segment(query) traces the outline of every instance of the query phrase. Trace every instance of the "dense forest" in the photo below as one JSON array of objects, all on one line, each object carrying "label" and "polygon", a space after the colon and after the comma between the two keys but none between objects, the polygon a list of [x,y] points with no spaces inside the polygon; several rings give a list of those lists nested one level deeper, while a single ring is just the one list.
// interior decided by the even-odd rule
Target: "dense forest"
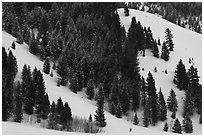
[{"label": "dense forest", "polygon": [[[154,39],[150,27],[146,28],[133,16],[130,27],[126,34],[124,26],[121,26],[117,8],[121,7],[125,7],[125,3],[3,3],[2,22],[2,29],[18,39],[16,42],[21,44],[25,42],[29,47],[29,52],[39,57],[42,62],[44,62],[43,69],[44,73],[52,76],[52,70],[56,71],[58,76],[56,86],[65,86],[71,89],[75,93],[80,92],[83,88],[87,88],[86,93],[89,99],[97,101],[97,108],[95,117],[96,126],[101,127],[106,126],[104,111],[104,103],[107,102],[109,106],[109,112],[119,118],[127,114],[128,109],[135,112],[135,124],[138,124],[136,111],[140,108],[144,108],[144,126],[148,127],[149,124],[156,125],[158,121],[163,121],[167,119],[167,108],[175,114],[177,110],[175,94],[172,89],[166,104],[164,99],[161,88],[159,94],[156,94],[155,81],[150,71],[146,79],[140,76],[140,71],[138,59],[138,53],[141,51],[144,57],[146,48],[151,50],[154,57],[163,59],[168,62],[171,53],[174,49],[174,45],[172,40],[173,36],[168,28],[164,30],[166,34],[166,41],[161,44],[159,39]],[[18,70],[17,62],[11,51],[7,54],[4,46],[2,49],[2,79],[3,121],[7,120],[12,117],[15,121],[20,122],[22,117],[22,112],[31,115],[35,113],[39,119],[44,120],[48,119],[49,123],[49,128],[56,129],[56,124],[61,124],[63,129],[72,130],[68,123],[73,120],[70,107],[67,102],[63,103],[60,98],[55,102],[50,103],[48,95],[45,92],[45,87],[43,78],[41,72],[35,68],[31,73],[30,67],[25,65],[22,71],[22,80],[18,82],[14,81]],[[199,83],[199,79],[196,68],[192,67],[186,72],[185,67],[180,60],[175,75],[174,82],[180,90],[184,89],[187,96],[191,96],[192,100],[186,97],[183,116],[189,121],[189,117],[193,115],[194,110],[201,115],[202,111],[201,85]],[[159,54],[158,45],[162,45],[161,58]],[[197,9],[194,14],[201,15]],[[11,47],[15,50],[15,41]],[[99,128],[91,132],[99,132]],[[187,11],[179,8],[183,13]],[[197,89],[195,94],[193,89]]]}]

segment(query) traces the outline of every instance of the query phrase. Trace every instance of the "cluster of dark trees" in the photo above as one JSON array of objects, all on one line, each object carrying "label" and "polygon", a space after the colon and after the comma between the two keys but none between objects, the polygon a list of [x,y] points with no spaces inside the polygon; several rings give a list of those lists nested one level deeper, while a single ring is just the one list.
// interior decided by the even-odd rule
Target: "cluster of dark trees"
[{"label": "cluster of dark trees", "polygon": [[173,82],[177,85],[178,89],[186,91],[185,92],[184,108],[183,115],[184,119],[186,116],[187,115],[192,116],[195,110],[198,114],[202,115],[202,86],[199,82],[199,78],[197,68],[196,69],[193,65],[187,70],[189,71],[186,71],[185,66],[182,61],[181,58],[176,68],[175,73],[174,79]]},{"label": "cluster of dark trees", "polygon": [[[166,107],[162,93],[156,94],[155,81],[150,72],[146,81],[139,74],[140,69],[137,57],[140,50],[145,57],[145,49],[151,49],[155,57],[159,58],[159,51],[157,45],[161,45],[160,40],[154,40],[150,27],[146,28],[141,26],[143,25],[133,17],[127,35],[124,26],[120,26],[120,21],[117,9],[121,3],[93,3],[88,3],[3,3],[3,29],[17,38],[17,41],[28,43],[30,53],[40,57],[41,61],[44,61],[43,71],[47,74],[53,75],[50,71],[50,62],[53,62],[52,70],[56,70],[58,77],[57,86],[67,86],[75,93],[79,92],[85,87],[88,98],[97,100],[97,107],[95,118],[97,125],[101,127],[106,126],[104,111],[104,103],[108,100],[110,112],[114,115],[119,118],[126,114],[129,109],[136,111],[141,105],[144,109],[144,126],[148,127],[149,123],[155,126],[158,120],[164,121],[166,118]],[[26,113],[32,114],[35,105],[38,110],[39,117],[46,118],[49,111],[48,103],[42,103],[48,106],[41,106],[42,102],[49,99],[44,92],[45,88],[43,83],[42,75],[36,68],[31,75],[29,67],[24,66],[22,73],[22,82],[21,82],[23,99],[25,107],[27,105]],[[169,50],[173,50],[172,36],[170,30],[166,30],[167,34],[166,41],[163,45],[161,57],[165,60],[169,60]],[[33,105],[29,100],[35,100],[33,95],[38,91],[36,88],[43,91],[38,96],[40,96]],[[38,82],[42,82],[37,86],[28,87]],[[135,114],[134,123],[137,124],[137,115]],[[30,84],[29,80],[36,81],[38,81]],[[99,89],[96,94],[95,89]],[[44,115],[44,109],[46,110]],[[42,101],[37,101],[39,99]]]},{"label": "cluster of dark trees", "polygon": [[192,30],[199,33],[202,33],[201,20],[202,22],[202,3],[200,2],[145,2],[141,9],[138,7],[142,6],[140,2],[129,2],[128,5],[129,8],[131,8],[144,11],[144,6],[148,6],[149,8],[148,12],[155,14],[159,14],[160,15],[164,18],[171,22],[185,28],[188,26]]}]

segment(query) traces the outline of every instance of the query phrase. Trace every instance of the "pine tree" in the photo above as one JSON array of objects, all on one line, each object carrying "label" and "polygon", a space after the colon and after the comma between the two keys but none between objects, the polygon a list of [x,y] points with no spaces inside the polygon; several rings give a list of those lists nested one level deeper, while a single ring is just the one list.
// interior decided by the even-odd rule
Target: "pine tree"
[{"label": "pine tree", "polygon": [[88,96],[88,97],[90,100],[93,99],[95,94],[94,89],[94,84],[92,79],[89,79],[87,86],[87,90],[86,93]]},{"label": "pine tree", "polygon": [[160,109],[160,120],[163,121],[167,119],[167,112],[166,103],[164,99],[164,97],[161,91],[161,87],[160,89],[158,99],[159,109],[160,107],[159,111]]},{"label": "pine tree", "polygon": [[199,124],[202,124],[202,114],[200,114],[199,120]]},{"label": "pine tree", "polygon": [[169,50],[167,47],[165,43],[163,43],[161,54],[161,58],[165,60],[166,61],[170,60],[169,59],[169,53],[170,55]]},{"label": "pine tree", "polygon": [[193,125],[191,120],[189,116],[187,114],[184,118],[183,123],[182,127],[183,125],[183,131],[187,133],[192,133],[193,131]]},{"label": "pine tree", "polygon": [[14,121],[17,122],[21,122],[23,118],[22,119],[23,116],[22,105],[21,90],[21,86],[19,81],[17,84],[16,91],[15,100],[14,115]]},{"label": "pine tree", "polygon": [[47,57],[43,65],[43,72],[47,74],[51,73],[50,72],[50,63],[48,58]]},{"label": "pine tree", "polygon": [[183,108],[183,116],[185,119],[186,115],[191,116],[193,115],[194,111],[194,103],[193,98],[190,92],[188,91],[193,89],[189,89],[193,87],[189,86],[191,85],[189,84],[188,88],[185,94],[186,97],[185,98]]},{"label": "pine tree", "polygon": [[57,125],[56,112],[56,106],[54,101],[53,101],[50,109],[50,113],[48,119],[48,129],[56,129]]},{"label": "pine tree", "polygon": [[50,76],[53,77],[53,71],[51,71]]},{"label": "pine tree", "polygon": [[144,109],[143,118],[143,125],[144,127],[148,127],[149,125],[149,111],[148,113],[149,109],[148,104],[146,104]]},{"label": "pine tree", "polygon": [[150,104],[149,108],[151,115],[150,113],[151,118],[150,116],[152,124],[155,125],[157,123],[158,117],[158,111],[157,113],[158,105],[157,98],[158,98],[156,93],[155,80],[154,80],[152,75],[149,71],[148,76],[146,82],[147,80],[147,93],[149,97],[149,99],[148,99]]},{"label": "pine tree", "polygon": [[89,123],[90,122],[94,121],[92,119],[92,115],[90,113],[89,117],[88,121],[89,119]]},{"label": "pine tree", "polygon": [[125,16],[129,16],[129,10],[127,4],[125,4],[124,11]]},{"label": "pine tree", "polygon": [[69,121],[72,120],[72,116],[71,109],[68,104],[67,101],[64,105],[64,107],[61,113],[60,118],[60,123],[64,126],[62,127],[66,128]]},{"label": "pine tree", "polygon": [[77,93],[79,85],[77,74],[78,73],[74,73],[72,76],[71,83],[70,81],[71,85],[70,83],[70,89],[73,91],[71,92]]},{"label": "pine tree", "polygon": [[142,77],[141,86],[141,105],[144,107],[146,104],[147,95],[146,90],[146,83],[144,77]]},{"label": "pine tree", "polygon": [[160,39],[158,39],[158,42],[157,42],[160,47],[161,44]]},{"label": "pine tree", "polygon": [[172,90],[174,89],[171,89],[170,94],[168,97],[167,102],[167,107],[170,111],[175,112],[177,111],[177,106],[178,108],[177,104],[176,95],[174,91]]},{"label": "pine tree", "polygon": [[176,68],[175,72],[174,81],[173,79],[174,82],[180,90],[186,90],[187,88],[188,83],[188,79],[186,71],[185,66],[182,61],[181,58]]},{"label": "pine tree", "polygon": [[116,111],[116,107],[114,103],[115,102],[109,102],[110,106],[109,104],[109,112],[113,115],[115,115]]},{"label": "pine tree", "polygon": [[159,58],[159,51],[156,41],[154,41],[152,50],[154,57]]},{"label": "pine tree", "polygon": [[173,132],[176,133],[182,133],[182,128],[179,120],[177,119],[176,119],[172,128]]},{"label": "pine tree", "polygon": [[33,54],[34,55],[36,55],[38,52],[38,48],[35,38],[33,31],[32,33],[32,37],[30,37],[29,42],[29,52]]},{"label": "pine tree", "polygon": [[173,112],[171,115],[172,120],[173,119],[176,119],[176,112]]},{"label": "pine tree", "polygon": [[120,96],[120,102],[123,114],[126,115],[126,114],[130,107],[130,101],[129,97],[127,93],[127,90],[126,90],[122,91],[122,92]]},{"label": "pine tree", "polygon": [[117,118],[122,118],[122,110],[120,102],[118,100],[118,103],[116,109],[116,113],[115,114]]},{"label": "pine tree", "polygon": [[164,126],[163,131],[167,132],[168,130],[168,125],[166,121]]},{"label": "pine tree", "polygon": [[63,109],[63,103],[61,98],[62,97],[58,98],[56,108],[56,112],[57,114],[61,114],[61,113]]},{"label": "pine tree", "polygon": [[104,102],[105,104],[104,99],[104,94],[103,87],[100,83],[99,88],[99,89],[97,97],[97,108],[95,116],[96,124],[100,127],[104,127],[106,126],[104,110]]},{"label": "pine tree", "polygon": [[2,121],[7,121],[9,117],[9,115],[8,102],[6,96],[4,92],[2,92]]},{"label": "pine tree", "polygon": [[165,38],[166,36],[166,42],[165,42],[170,51],[173,51],[174,47],[173,40],[172,41],[173,35],[172,36],[171,32],[168,27],[165,32],[166,34]]},{"label": "pine tree", "polygon": [[15,56],[13,54],[11,50],[10,49],[8,56],[8,68],[7,68],[9,73],[11,74],[12,78],[13,79],[14,79],[18,71],[17,61]]},{"label": "pine tree", "polygon": [[11,47],[13,49],[15,49],[16,45],[15,46],[14,40]]},{"label": "pine tree", "polygon": [[43,100],[42,113],[42,119],[44,119],[44,120],[48,118],[48,116],[50,109],[50,103],[49,98],[47,92],[44,96]]},{"label": "pine tree", "polygon": [[136,125],[140,124],[139,123],[138,116],[137,118],[137,113],[135,112],[133,124]]}]

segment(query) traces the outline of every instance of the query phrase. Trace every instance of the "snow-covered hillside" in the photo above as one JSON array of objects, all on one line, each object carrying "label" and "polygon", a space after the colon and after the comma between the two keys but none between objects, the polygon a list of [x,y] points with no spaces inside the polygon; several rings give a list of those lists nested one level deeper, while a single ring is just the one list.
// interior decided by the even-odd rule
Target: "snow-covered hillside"
[{"label": "snow-covered hillside", "polygon": [[[157,59],[152,56],[152,53],[147,51],[145,57],[139,56],[140,67],[145,69],[141,71],[141,75],[146,78],[149,71],[153,72],[153,68],[157,65],[158,71],[157,73],[152,73],[155,79],[156,83],[157,91],[161,87],[166,100],[168,96],[170,90],[172,87],[177,95],[177,97],[179,104],[179,108],[178,117],[181,122],[182,120],[181,114],[182,112],[182,104],[183,102],[181,98],[183,97],[184,93],[183,91],[179,91],[173,83],[173,79],[175,68],[180,58],[188,69],[189,67],[188,60],[189,56],[194,58],[195,67],[197,67],[199,72],[199,76],[201,76],[201,35],[191,31],[182,28],[170,23],[165,20],[158,17],[142,11],[130,10],[130,17],[125,17],[122,9],[118,10],[120,16],[121,24],[125,26],[127,32],[129,26],[130,26],[131,19],[134,15],[137,21],[140,21],[142,25],[147,27],[150,26],[153,33],[153,38],[160,38],[161,42],[164,41],[164,32],[166,28],[170,28],[174,37],[175,51],[170,53],[170,59],[167,63],[161,59]],[[70,107],[71,107],[73,116],[83,117],[88,119],[89,114],[95,115],[96,107],[93,102],[85,98],[81,98],[81,94],[76,94],[72,92],[66,87],[57,87],[56,81],[57,79],[56,73],[54,73],[54,77],[50,77],[50,76],[43,73],[44,81],[45,79],[46,92],[48,93],[50,101],[56,101],[60,96],[64,102],[68,102]],[[164,122],[159,122],[157,126],[153,127],[145,128],[140,125],[136,126],[132,124],[124,119],[119,119],[107,112],[105,114],[107,125],[100,134],[149,134],[153,135],[162,134],[175,134],[171,132],[163,132]],[[32,71],[35,66],[42,72],[43,64],[37,57],[28,52],[28,46],[25,44],[20,45],[16,43],[16,49],[14,50],[10,48],[15,38],[3,31],[2,34],[2,45],[8,49],[12,50],[17,59],[18,66],[18,70],[17,79],[20,79],[22,69],[24,64],[30,65]],[[27,133],[21,125],[18,129],[18,123],[14,127],[16,128],[7,128],[14,126],[9,123],[5,122],[3,125],[3,134],[18,134],[20,129],[23,131],[19,134],[25,134]],[[202,126],[198,122],[199,118],[197,114],[192,117],[194,128],[193,134],[202,134]],[[142,111],[140,111],[138,115],[142,124]],[[168,68],[168,73],[167,75],[162,71]],[[42,129],[46,131],[41,134],[47,134],[48,130]],[[50,134],[58,134],[58,132],[50,132]],[[130,128],[132,128],[132,132],[128,132]],[[34,132],[30,132],[29,134],[34,134]]]}]

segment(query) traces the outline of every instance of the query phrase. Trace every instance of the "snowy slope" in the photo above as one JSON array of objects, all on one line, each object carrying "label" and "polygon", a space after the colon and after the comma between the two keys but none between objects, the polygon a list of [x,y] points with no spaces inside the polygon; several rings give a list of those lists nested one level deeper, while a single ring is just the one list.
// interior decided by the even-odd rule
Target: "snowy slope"
[{"label": "snowy slope", "polygon": [[7,122],[3,122],[2,127],[3,128],[2,133],[4,135],[32,135],[30,134],[35,135],[51,135],[49,134],[56,135],[75,135],[80,134],[82,133],[70,132],[63,132],[54,130],[46,129],[35,126],[28,124],[23,123]]},{"label": "snowy slope", "polygon": [[[186,70],[190,68],[191,64],[187,63],[189,58],[194,58],[194,65],[198,70],[198,74],[201,78],[200,79],[200,83],[202,83],[202,35],[183,28],[172,23],[155,15],[149,13],[136,10],[130,9],[130,16],[125,17],[124,13],[124,9],[120,8],[122,9],[117,9],[120,16],[121,25],[125,25],[124,26],[127,32],[131,22],[132,17],[134,16],[136,17],[136,21],[140,21],[141,25],[146,27],[150,27],[152,31],[153,36],[154,40],[160,38],[162,44],[165,39],[165,31],[168,27],[174,36],[173,41],[175,45],[173,46],[175,47],[173,52],[170,52],[170,60],[167,62],[161,59],[154,58],[150,50],[146,50],[146,56],[142,58],[142,55],[139,55],[139,62],[140,68],[144,68],[144,71],[140,70],[140,74],[146,79],[149,71],[151,72],[155,80],[156,87],[158,92],[160,87],[166,100],[172,87],[173,91],[174,90],[177,96],[178,103],[178,107],[179,111],[177,112],[177,116],[181,123],[182,117],[182,110],[183,102],[182,97],[184,97],[184,91],[179,91],[173,83],[174,74],[177,64],[181,58],[186,68]],[[199,117],[196,113],[192,118],[193,124],[196,128],[194,128],[194,133],[196,132],[201,133],[202,127],[198,122]],[[163,73],[166,68],[168,70],[168,74]],[[157,73],[153,72],[155,67],[157,67]],[[159,48],[161,52],[161,47],[159,47]]]},{"label": "snowy slope", "polygon": [[[193,54],[195,50],[190,46],[192,42],[192,37],[196,42],[195,46],[201,47],[201,36],[191,31],[187,31],[168,22],[162,19],[148,13],[144,13],[139,11],[134,10],[130,10],[130,17],[125,17],[123,13],[123,9],[118,9],[121,20],[121,25],[123,23],[127,30],[130,25],[130,22],[133,15],[136,16],[136,19],[141,21],[141,24],[145,26],[151,26],[154,38],[160,37],[162,43],[164,39],[164,32],[167,26],[168,26],[174,35],[175,51],[174,53],[171,53],[171,57],[169,62],[164,62],[163,60],[154,58],[148,51],[145,57],[139,57],[140,67],[145,69],[145,71],[141,71],[141,75],[146,78],[148,71],[154,71],[150,69],[152,69],[156,65],[158,69],[158,73],[153,73],[156,82],[157,90],[161,87],[166,99],[172,87],[177,94],[177,98],[179,101],[179,107],[180,111],[182,102],[180,98],[183,96],[183,92],[176,89],[175,85],[172,83],[175,67],[181,57],[186,65],[189,55],[194,58],[195,62],[195,66],[198,67],[198,70],[201,71],[201,50],[196,49],[197,53]],[[68,102],[72,110],[72,114],[75,116],[87,118],[90,114],[94,115],[95,113],[96,107],[93,102],[90,101],[85,98],[81,98],[81,94],[79,95],[72,92],[66,87],[56,87],[56,73],[54,73],[54,77],[50,77],[50,76],[43,73],[44,78],[46,87],[46,91],[49,95],[50,101],[56,101],[60,96],[64,102]],[[106,122],[107,120],[107,125],[100,134],[155,134],[153,135],[162,134],[174,134],[171,132],[166,132],[168,133],[162,131],[164,123],[160,121],[156,127],[151,126],[148,128],[133,125],[129,122],[123,119],[119,119],[113,116],[109,113],[105,111]],[[21,44],[23,45],[16,44],[16,51],[10,48],[13,41],[16,39],[4,31],[2,33],[2,45],[8,49],[12,50],[17,59],[18,66],[18,70],[17,79],[20,79],[22,69],[24,64],[30,65],[32,71],[35,66],[42,71],[43,63],[35,56],[29,53],[27,44]],[[201,125],[197,124],[199,119],[197,115],[194,115],[193,120],[195,128],[193,134],[201,134]],[[19,133],[20,128],[12,128],[11,133],[16,134],[13,132]],[[183,35],[188,36],[187,42],[182,41],[178,38],[179,36],[181,40]],[[164,75],[161,71],[168,68],[168,75]],[[181,48],[184,44],[186,49],[185,53],[181,52]],[[9,133],[8,129],[4,125],[9,125],[4,123],[3,122],[3,129]],[[142,112],[138,114],[140,120],[142,117]],[[181,110],[179,116],[181,122]],[[132,128],[132,132],[128,132],[130,128]],[[176,34],[180,32],[182,34]],[[33,134],[32,132],[28,134]],[[41,134],[46,134],[45,132]],[[163,27],[163,23],[165,27]],[[162,27],[159,29],[157,28]],[[201,73],[198,74],[201,75]]]}]

